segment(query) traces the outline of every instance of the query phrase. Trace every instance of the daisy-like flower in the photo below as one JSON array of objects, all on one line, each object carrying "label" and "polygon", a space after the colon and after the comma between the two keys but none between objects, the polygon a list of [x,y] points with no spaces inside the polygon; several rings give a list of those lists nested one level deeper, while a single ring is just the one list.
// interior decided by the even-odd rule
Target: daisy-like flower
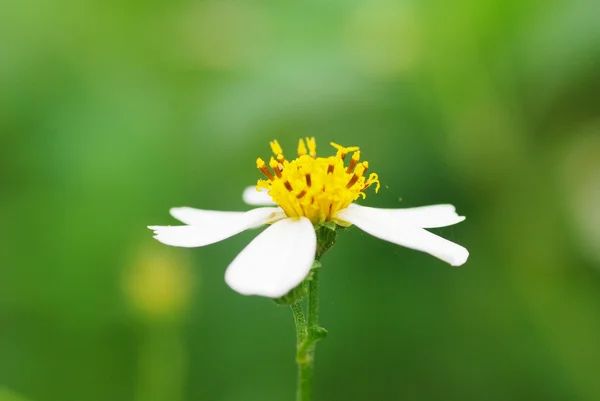
[{"label": "daisy-like flower", "polygon": [[[241,294],[277,298],[283,296],[300,284],[307,276],[314,262],[317,246],[316,227],[321,224],[335,224],[345,227],[353,225],[374,236],[399,245],[428,253],[454,266],[464,265],[469,255],[465,248],[436,235],[424,229],[449,226],[463,221],[465,217],[458,215],[451,204],[399,209],[384,209],[361,206],[354,203],[359,197],[366,198],[365,190],[371,187],[378,191],[380,185],[377,174],[372,173],[367,177],[368,161],[360,161],[359,147],[345,147],[331,143],[337,151],[335,156],[317,158],[315,138],[307,138],[299,141],[297,159],[287,161],[277,140],[270,143],[274,155],[267,164],[263,159],[257,159],[257,167],[267,178],[259,180],[256,187],[248,187],[243,194],[243,199],[249,204],[261,207],[244,212],[202,210],[186,207],[171,208],[171,215],[185,224],[181,226],[150,226],[157,240],[167,245],[183,247],[201,247],[221,241],[245,230],[267,225],[269,226],[240,252],[226,270],[225,280],[230,287]],[[351,152],[347,166],[345,160]]]}]

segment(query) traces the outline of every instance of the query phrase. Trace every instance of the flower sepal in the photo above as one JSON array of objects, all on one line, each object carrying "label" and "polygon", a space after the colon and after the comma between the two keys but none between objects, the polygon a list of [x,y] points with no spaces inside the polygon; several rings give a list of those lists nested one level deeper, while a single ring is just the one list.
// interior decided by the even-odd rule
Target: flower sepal
[{"label": "flower sepal", "polygon": [[316,226],[315,230],[317,237],[317,248],[316,259],[319,260],[323,254],[333,247],[337,238],[337,232],[336,234],[337,225],[332,221],[326,221]]},{"label": "flower sepal", "polygon": [[308,281],[311,279],[312,271],[311,271],[306,279],[304,280],[297,286],[281,297],[275,298],[271,298],[276,304],[284,306],[288,306],[296,303],[302,301],[308,293],[309,288]]}]

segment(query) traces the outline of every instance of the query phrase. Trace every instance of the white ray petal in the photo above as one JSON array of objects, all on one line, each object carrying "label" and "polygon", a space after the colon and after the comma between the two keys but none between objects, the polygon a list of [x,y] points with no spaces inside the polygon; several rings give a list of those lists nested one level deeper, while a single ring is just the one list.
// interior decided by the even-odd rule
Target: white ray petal
[{"label": "white ray petal", "polygon": [[352,223],[364,231],[374,236],[390,242],[410,248],[428,253],[454,266],[459,266],[465,263],[468,258],[469,254],[466,248],[445,239],[427,231],[422,228],[409,225],[403,223],[402,219],[380,213],[380,210],[364,207],[356,206],[345,209],[339,212],[336,217],[344,221]]},{"label": "white ray petal", "polygon": [[274,298],[282,296],[302,282],[309,272],[314,260],[316,249],[316,236],[314,228],[309,220],[303,216],[299,218],[288,218],[277,222],[269,227],[252,241],[233,261],[226,270],[225,280],[232,289],[244,295],[259,295]]},{"label": "white ray petal", "polygon": [[247,229],[252,228],[284,218],[286,216],[277,208],[260,208],[251,210],[247,212],[228,212],[201,210],[183,207],[171,209],[172,215],[184,222],[192,223],[194,225],[180,226],[148,226],[154,233],[157,240],[167,245],[183,247],[200,247],[224,240]]},{"label": "white ray petal", "polygon": [[173,217],[186,224],[196,226],[230,225],[235,224],[246,219],[250,220],[257,219],[257,226],[264,224],[262,220],[262,216],[269,216],[271,212],[276,214],[272,216],[274,222],[275,221],[286,217],[282,209],[275,207],[271,207],[259,208],[244,212],[221,211],[197,209],[189,207],[177,207],[170,209],[170,213]]},{"label": "white ray petal", "polygon": [[246,204],[258,206],[264,206],[275,205],[276,203],[272,200],[271,196],[267,192],[267,190],[262,188],[257,191],[256,186],[250,186],[245,188],[243,192],[243,200]]},{"label": "white ray petal", "polygon": [[450,226],[464,221],[466,217],[457,215],[454,205],[446,204],[410,208],[388,209],[367,207],[351,203],[350,208],[361,208],[370,210],[373,215],[377,214],[384,219],[392,219],[399,224],[406,224],[414,227],[429,228],[436,228]]}]

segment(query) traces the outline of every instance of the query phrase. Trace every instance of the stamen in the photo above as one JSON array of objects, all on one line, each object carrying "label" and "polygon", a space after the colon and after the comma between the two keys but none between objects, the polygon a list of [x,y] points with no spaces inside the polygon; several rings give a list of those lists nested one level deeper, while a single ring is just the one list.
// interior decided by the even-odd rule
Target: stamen
[{"label": "stamen", "polygon": [[367,170],[369,166],[369,165],[368,161],[365,161],[361,163],[356,167],[356,171],[355,171],[359,176],[363,176],[364,174]]},{"label": "stamen", "polygon": [[270,190],[270,185],[271,185],[268,181],[262,180],[258,180],[256,188],[257,190],[264,189],[268,191]]},{"label": "stamen", "polygon": [[[258,180],[257,188],[267,190],[269,195],[284,211],[288,217],[306,217],[314,224],[331,220],[337,211],[347,208],[351,203],[366,196],[365,189],[377,186],[376,192],[380,186],[377,174],[372,173],[367,180],[366,171],[369,166],[368,162],[361,160],[361,154],[358,147],[345,147],[332,143],[338,153],[331,156],[316,157],[316,142],[314,138],[310,137],[298,140],[298,157],[287,161],[277,140],[269,143],[274,155],[266,161],[257,158],[257,167],[266,178]],[[348,155],[348,165],[342,160]]]},{"label": "stamen", "polygon": [[358,164],[354,173],[350,180],[346,186],[346,188],[350,188],[357,182],[359,178],[363,176],[368,167],[368,162],[366,161]]},{"label": "stamen", "polygon": [[339,151],[343,149],[344,149],[344,147],[336,143],[332,142],[330,142],[330,145]]},{"label": "stamen", "polygon": [[270,146],[273,153],[275,155],[283,154],[283,151],[280,145],[277,140],[273,140],[275,141],[270,142]]},{"label": "stamen", "polygon": [[379,176],[375,173],[371,173],[367,181],[365,187],[364,185],[363,191],[373,184],[374,183],[376,183],[375,193],[379,193],[378,192],[380,188],[380,183],[378,177]]},{"label": "stamen", "polygon": [[347,149],[344,147],[333,142],[331,142],[330,145],[337,149],[336,159],[337,158],[341,158],[339,159],[344,160],[346,155],[347,155]]},{"label": "stamen", "polygon": [[356,151],[353,155],[350,161],[348,168],[346,169],[346,173],[351,173],[358,162],[360,158],[360,151]]},{"label": "stamen", "polygon": [[281,172],[280,165],[272,156],[269,164],[271,168],[275,173],[278,178],[281,178],[282,176]]},{"label": "stamen", "polygon": [[356,183],[359,177],[356,173],[355,173],[345,187],[349,189],[350,188]]},{"label": "stamen", "polygon": [[306,140],[307,144],[310,154],[311,157],[316,158],[317,154],[316,153],[316,141],[314,137],[308,138],[307,136]]},{"label": "stamen", "polygon": [[342,160],[344,160],[346,156],[349,152],[355,152],[359,150],[359,147],[344,147],[333,142],[329,144],[338,150],[336,157],[338,157]]},{"label": "stamen", "polygon": [[273,181],[274,179],[274,177],[267,167],[265,162],[260,158],[258,158],[256,162],[257,166],[257,167],[269,180]]},{"label": "stamen", "polygon": [[303,156],[307,154],[307,149],[306,147],[303,139],[299,139],[298,150],[298,156]]}]

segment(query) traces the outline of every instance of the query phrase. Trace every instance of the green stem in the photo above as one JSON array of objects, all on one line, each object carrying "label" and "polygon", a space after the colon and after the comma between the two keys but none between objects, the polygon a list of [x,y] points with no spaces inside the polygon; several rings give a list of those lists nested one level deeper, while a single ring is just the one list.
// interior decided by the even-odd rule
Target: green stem
[{"label": "green stem", "polygon": [[319,267],[312,270],[312,278],[309,282],[308,308],[308,327],[311,328],[318,326],[318,311],[319,307],[318,290]]},{"label": "green stem", "polygon": [[307,327],[305,318],[301,302],[297,302],[297,303],[290,305],[293,315],[296,329],[297,341],[298,347],[303,342],[306,337],[307,333]]},{"label": "green stem", "polygon": [[308,298],[308,317],[307,322],[304,318],[304,314],[300,302],[292,305],[291,306],[296,326],[297,338],[297,354],[296,358],[298,366],[298,384],[296,396],[296,401],[310,401],[312,396],[312,383],[314,366],[315,348],[316,342],[324,338],[326,331],[318,325],[318,280],[320,263],[316,260],[309,283]]},{"label": "green stem", "polygon": [[291,306],[296,326],[297,336],[297,350],[296,359],[298,366],[298,380],[296,396],[296,401],[311,401],[312,395],[312,383],[314,367],[315,351],[316,343],[324,338],[327,333],[325,329],[319,326],[318,321],[318,311],[319,307],[318,290],[319,271],[321,267],[320,259],[324,253],[330,249],[334,244],[336,239],[335,224],[331,222],[317,226],[316,230],[317,238],[317,247],[316,256],[308,280],[308,291],[307,320],[305,320],[302,306],[299,301]]}]

